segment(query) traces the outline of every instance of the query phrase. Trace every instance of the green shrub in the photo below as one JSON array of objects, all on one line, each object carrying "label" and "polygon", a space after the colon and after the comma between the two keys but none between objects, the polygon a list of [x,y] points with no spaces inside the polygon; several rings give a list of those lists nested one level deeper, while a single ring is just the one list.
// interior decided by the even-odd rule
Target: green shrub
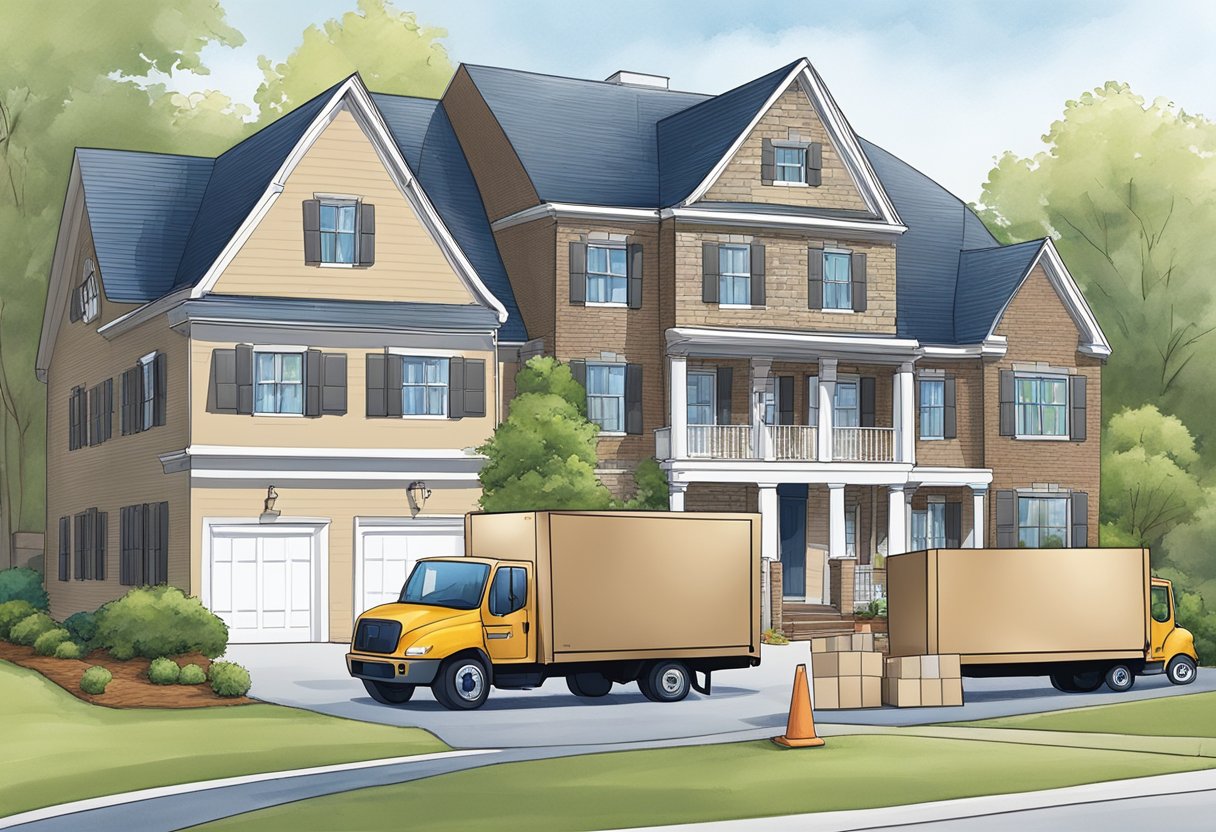
[{"label": "green shrub", "polygon": [[153,684],[162,685],[172,685],[178,682],[180,675],[180,667],[171,659],[162,657],[152,660],[148,672],[148,677]]},{"label": "green shrub", "polygon": [[178,680],[178,684],[185,685],[197,685],[205,683],[208,680],[206,674],[200,666],[192,663],[188,664],[181,668],[180,674]]},{"label": "green shrub", "polygon": [[37,572],[31,569],[21,568],[15,568],[0,571],[0,603],[16,600],[25,600],[39,610],[46,610],[48,606],[48,597],[43,585],[42,576]]},{"label": "green shrub", "polygon": [[9,639],[11,629],[14,625],[37,612],[36,608],[26,600],[13,600],[0,604],[0,639]]},{"label": "green shrub", "polygon": [[763,631],[761,640],[763,644],[776,645],[788,645],[790,642],[789,638],[781,631],[774,628],[770,628]]},{"label": "green shrub", "polygon": [[197,652],[211,658],[222,654],[227,644],[228,631],[223,621],[205,608],[197,598],[188,596],[175,587],[160,586],[134,588],[121,598],[106,604],[98,611],[95,645],[105,648],[117,659],[124,660],[137,656],[152,658]]},{"label": "green shrub", "polygon": [[251,686],[251,680],[248,671],[240,665],[232,662],[221,661],[212,663],[210,669],[211,687],[216,694],[222,697],[233,697],[244,696],[249,690]]},{"label": "green shrub", "polygon": [[97,632],[97,618],[95,613],[81,611],[70,616],[64,621],[64,626],[71,634],[73,640],[83,645],[92,644]]},{"label": "green shrub", "polygon": [[871,617],[876,617],[883,618],[887,617],[887,598],[880,598],[871,601],[868,608]]},{"label": "green shrub", "polygon": [[13,625],[10,631],[9,640],[15,644],[27,646],[33,646],[39,637],[47,632],[59,628],[56,623],[48,614],[41,612],[37,612],[30,615]]},{"label": "green shrub", "polygon": [[65,628],[57,628],[49,630],[41,635],[35,640],[34,647],[36,654],[44,656],[51,656],[55,655],[57,648],[64,643],[70,641],[70,633]]},{"label": "green shrub", "polygon": [[55,658],[62,659],[81,659],[85,653],[85,649],[78,643],[71,641],[64,641],[57,646],[54,654]]},{"label": "green shrub", "polygon": [[100,695],[104,693],[106,688],[112,679],[112,674],[104,667],[96,665],[87,668],[81,679],[80,688],[86,693],[93,695]]}]

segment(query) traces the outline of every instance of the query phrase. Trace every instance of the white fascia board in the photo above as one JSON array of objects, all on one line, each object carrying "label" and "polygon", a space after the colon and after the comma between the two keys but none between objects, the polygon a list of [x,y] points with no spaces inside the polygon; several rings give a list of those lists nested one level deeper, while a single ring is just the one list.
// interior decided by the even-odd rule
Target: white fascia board
[{"label": "white fascia board", "polygon": [[461,449],[358,448],[264,447],[207,445],[192,445],[181,451],[177,451],[172,454],[185,454],[192,457],[224,457],[325,458],[339,459],[384,458],[412,460],[416,459],[439,460],[472,459],[485,459],[481,455]]},{"label": "white fascia board", "polygon": [[990,485],[993,479],[992,469],[979,468],[918,467],[913,468],[908,477],[909,482],[915,483],[921,486],[940,487],[961,487],[986,486]]},{"label": "white fascia board", "polygon": [[818,484],[841,483],[848,485],[906,485],[914,466],[904,463],[808,462],[749,460],[668,460],[660,464],[674,482],[685,484],[696,482],[742,483],[752,484],[777,482]]},{"label": "white fascia board", "polygon": [[175,307],[184,301],[190,298],[191,288],[185,287],[143,305],[98,328],[97,333],[110,340],[131,330],[150,319]]},{"label": "white fascia board", "polygon": [[865,220],[772,213],[765,211],[726,210],[699,206],[665,208],[659,213],[662,219],[672,218],[690,223],[737,225],[802,230],[838,231],[852,235],[874,235],[886,238],[900,236],[909,229],[901,224],[874,220]]},{"label": "white fascia board", "polygon": [[58,331],[62,323],[63,313],[71,283],[67,271],[69,258],[76,249],[80,226],[85,214],[84,194],[77,153],[74,152],[50,273],[48,277],[47,295],[35,366],[35,374],[39,381],[46,383]]},{"label": "white fascia board", "polygon": [[954,359],[993,357],[1001,357],[1007,353],[1007,339],[1003,336],[991,336],[979,344],[952,345],[922,344],[918,350],[919,354],[927,358]]},{"label": "white fascia board", "polygon": [[873,358],[884,356],[901,363],[916,359],[919,344],[916,340],[891,337],[831,334],[783,332],[736,328],[673,327],[666,331],[667,355],[686,355],[700,347],[705,350],[724,349],[744,350],[750,353],[788,350],[863,355]]},{"label": "white fascia board", "polygon": [[657,222],[660,218],[660,213],[657,209],[604,206],[583,204],[546,202],[535,205],[494,221],[491,225],[492,231],[499,231],[539,219],[552,218],[562,218],[599,221]]}]

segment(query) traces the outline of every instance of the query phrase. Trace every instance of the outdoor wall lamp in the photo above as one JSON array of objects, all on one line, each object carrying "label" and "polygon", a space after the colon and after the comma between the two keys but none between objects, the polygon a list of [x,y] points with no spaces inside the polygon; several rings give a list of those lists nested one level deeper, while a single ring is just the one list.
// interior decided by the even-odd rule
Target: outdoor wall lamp
[{"label": "outdoor wall lamp", "polygon": [[424,481],[413,481],[407,488],[407,499],[410,507],[411,517],[416,517],[421,511],[432,493]]},{"label": "outdoor wall lamp", "polygon": [[270,485],[267,489],[267,495],[264,501],[263,511],[259,518],[261,522],[272,522],[280,516],[280,511],[274,509],[278,495],[274,486]]}]

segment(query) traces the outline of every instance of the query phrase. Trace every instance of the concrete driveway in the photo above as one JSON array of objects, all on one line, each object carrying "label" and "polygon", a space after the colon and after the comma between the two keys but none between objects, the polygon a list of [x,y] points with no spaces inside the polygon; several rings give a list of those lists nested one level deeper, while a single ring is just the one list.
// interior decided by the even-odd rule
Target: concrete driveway
[{"label": "concrete driveway", "polygon": [[[376,704],[365,692],[361,683],[347,676],[343,644],[233,645],[226,656],[248,667],[254,680],[251,695],[261,700],[359,720],[425,728],[456,748],[512,748],[640,742],[691,737],[744,735],[761,728],[784,729],[795,665],[811,661],[807,642],[796,642],[788,646],[764,647],[760,667],[714,673],[712,697],[692,693],[683,703],[664,704],[647,701],[634,684],[618,686],[603,699],[585,700],[569,694],[564,679],[554,679],[531,691],[491,691],[488,702],[477,712],[451,712],[442,708],[426,689],[419,689],[409,703],[395,707]],[[966,704],[962,708],[882,709],[816,712],[816,720],[826,723],[909,725],[979,719],[1216,690],[1216,673],[1201,671],[1196,682],[1181,688],[1170,685],[1163,676],[1139,678],[1129,693],[1061,694],[1044,678],[964,680]]]}]

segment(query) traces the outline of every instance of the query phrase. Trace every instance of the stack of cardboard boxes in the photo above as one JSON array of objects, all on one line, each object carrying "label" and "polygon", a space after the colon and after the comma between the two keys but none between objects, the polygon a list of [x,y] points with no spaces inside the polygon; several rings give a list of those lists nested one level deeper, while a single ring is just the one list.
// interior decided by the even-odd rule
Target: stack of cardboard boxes
[{"label": "stack of cardboard boxes", "polygon": [[856,633],[811,640],[813,689],[813,704],[816,709],[848,709],[882,707],[883,655],[874,651],[874,638],[872,633]]},{"label": "stack of cardboard boxes", "polygon": [[959,655],[922,655],[887,658],[885,664],[885,676],[882,681],[882,704],[905,707],[961,706],[963,702],[960,661]]}]

